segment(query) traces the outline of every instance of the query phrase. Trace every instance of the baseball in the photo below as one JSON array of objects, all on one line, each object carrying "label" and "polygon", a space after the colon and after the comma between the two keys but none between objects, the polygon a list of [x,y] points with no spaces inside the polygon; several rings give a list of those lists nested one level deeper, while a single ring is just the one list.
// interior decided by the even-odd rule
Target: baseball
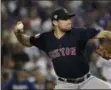
[{"label": "baseball", "polygon": [[22,22],[18,22],[16,28],[17,29],[21,29],[19,30],[23,29],[24,26]]}]

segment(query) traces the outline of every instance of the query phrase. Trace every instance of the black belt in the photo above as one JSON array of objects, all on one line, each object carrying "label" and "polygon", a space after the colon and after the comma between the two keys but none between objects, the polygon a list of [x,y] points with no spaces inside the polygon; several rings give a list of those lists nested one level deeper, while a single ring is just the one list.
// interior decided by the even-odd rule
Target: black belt
[{"label": "black belt", "polygon": [[66,82],[73,83],[75,84],[80,83],[84,81],[90,77],[91,75],[92,74],[88,74],[82,77],[83,78],[72,79],[60,78],[59,76],[58,80]]}]

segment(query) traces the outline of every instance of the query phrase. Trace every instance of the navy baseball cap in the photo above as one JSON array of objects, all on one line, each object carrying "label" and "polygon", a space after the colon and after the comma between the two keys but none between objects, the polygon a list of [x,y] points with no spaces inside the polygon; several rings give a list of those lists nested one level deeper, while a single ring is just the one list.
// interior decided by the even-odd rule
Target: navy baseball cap
[{"label": "navy baseball cap", "polygon": [[58,9],[53,12],[52,13],[51,19],[54,20],[60,20],[58,19],[62,20],[65,20],[74,16],[76,15],[74,14],[69,14],[69,13],[66,9],[62,8],[60,9]]}]

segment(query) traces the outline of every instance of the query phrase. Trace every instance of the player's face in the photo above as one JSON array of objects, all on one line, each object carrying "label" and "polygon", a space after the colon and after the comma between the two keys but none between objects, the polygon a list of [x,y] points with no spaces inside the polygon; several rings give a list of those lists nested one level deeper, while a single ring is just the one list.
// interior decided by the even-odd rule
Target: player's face
[{"label": "player's face", "polygon": [[57,21],[58,25],[58,28],[63,31],[66,31],[71,29],[72,25],[72,19],[70,17],[69,19],[63,20],[59,20]]}]

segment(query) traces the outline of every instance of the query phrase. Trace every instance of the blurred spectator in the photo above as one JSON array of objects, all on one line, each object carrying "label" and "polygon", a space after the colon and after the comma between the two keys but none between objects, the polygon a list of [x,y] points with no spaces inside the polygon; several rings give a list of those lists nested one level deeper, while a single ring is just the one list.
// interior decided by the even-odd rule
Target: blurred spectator
[{"label": "blurred spectator", "polygon": [[41,19],[38,15],[37,12],[36,7],[32,7],[30,13],[30,26],[33,32],[36,33],[40,33],[41,31]]},{"label": "blurred spectator", "polygon": [[40,6],[44,8],[48,8],[47,7],[51,8],[53,5],[52,1],[37,1]]},{"label": "blurred spectator", "polygon": [[106,27],[106,30],[110,30],[111,32],[111,20],[109,20]]},{"label": "blurred spectator", "polygon": [[96,64],[99,56],[94,52],[93,52],[91,56],[90,63],[89,61],[90,68],[90,72],[94,75],[99,78],[101,78],[101,74],[99,69],[97,68]]},{"label": "blurred spectator", "polygon": [[17,5],[16,1],[10,1],[9,0],[8,5],[7,7],[9,12],[8,11],[9,15],[10,23],[13,24],[15,20],[14,19],[15,15],[14,17],[14,13],[17,7],[16,3]]},{"label": "blurred spectator", "polygon": [[6,70],[8,71],[4,70],[2,71],[1,80],[1,88],[3,88],[7,83],[8,82],[12,79],[13,75],[12,71],[10,71]]},{"label": "blurred spectator", "polygon": [[96,64],[97,68],[101,69],[100,70],[100,73],[103,79],[110,83],[111,85],[111,58],[110,60],[106,60],[100,56],[98,59]]},{"label": "blurred spectator", "polygon": [[11,56],[12,55],[7,54],[9,55],[6,55],[2,58],[4,58],[2,68],[11,70],[12,69],[13,69],[15,65],[13,64],[15,64]]},{"label": "blurred spectator", "polygon": [[54,75],[50,73],[48,73],[48,74],[45,81],[45,87],[43,87],[47,90],[53,90],[55,87],[56,83],[56,79]]},{"label": "blurred spectator", "polygon": [[44,56],[40,57],[36,63],[36,67],[40,67],[42,72],[45,74],[47,74],[47,65],[48,59],[47,61],[46,57],[42,57]]},{"label": "blurred spectator", "polygon": [[81,1],[77,1],[73,0],[75,1],[69,1],[69,6],[71,10],[72,11],[78,12],[76,11],[79,10],[83,2],[82,0]]},{"label": "blurred spectator", "polygon": [[39,66],[35,71],[35,85],[36,89],[40,89],[38,90],[43,89],[44,89],[45,81],[44,83],[45,79],[45,76],[41,71],[39,68]]},{"label": "blurred spectator", "polygon": [[36,70],[39,66],[41,72],[45,75],[46,75],[49,69],[49,73],[52,69],[51,70],[52,66],[52,62],[51,64],[50,62],[46,57],[42,56],[41,57],[35,58],[34,62],[33,60],[28,62],[24,65],[24,67],[27,71],[31,71],[36,68]]},{"label": "blurred spectator", "polygon": [[52,30],[52,24],[50,19],[49,18],[43,22],[42,26],[43,32],[48,32]]},{"label": "blurred spectator", "polygon": [[[3,42],[2,40],[1,49],[1,67],[4,63],[4,57],[8,55],[6,54],[9,54],[9,49],[7,45],[3,43]],[[7,61],[6,59],[5,63]]]},{"label": "blurred spectator", "polygon": [[27,54],[23,52],[19,52],[21,53],[16,53],[12,55],[12,57],[15,63],[15,65],[23,66],[25,63],[29,61],[29,58]]},{"label": "blurred spectator", "polygon": [[5,86],[1,89],[6,90],[13,90],[17,89],[21,90],[25,89],[23,90],[36,90],[34,84],[28,81],[26,77],[26,72],[23,70],[25,69],[23,69],[19,66],[17,65],[15,68],[16,71],[13,77],[10,81],[5,84],[7,85],[3,85]]},{"label": "blurred spectator", "polygon": [[35,61],[35,63],[40,56],[40,52],[39,49],[34,46],[31,47],[26,47],[24,48],[24,52],[28,54],[30,61]]}]

